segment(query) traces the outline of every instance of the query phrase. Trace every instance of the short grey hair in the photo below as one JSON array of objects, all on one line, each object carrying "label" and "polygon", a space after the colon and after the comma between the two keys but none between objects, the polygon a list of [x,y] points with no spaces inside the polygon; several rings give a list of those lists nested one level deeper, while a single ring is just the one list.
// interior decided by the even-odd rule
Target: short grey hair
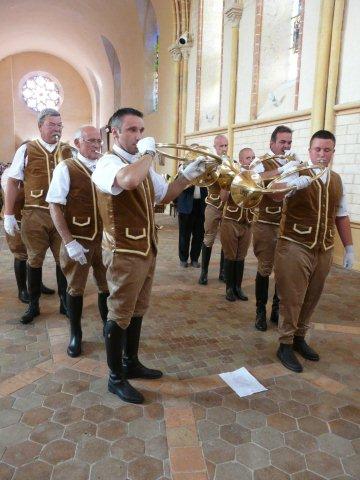
[{"label": "short grey hair", "polygon": [[80,127],[79,128],[75,133],[74,136],[74,140],[80,140],[83,136],[83,130],[86,128],[90,127],[97,128],[92,125],[84,125]]},{"label": "short grey hair", "polygon": [[46,117],[53,116],[61,116],[59,112],[57,110],[49,108],[46,108],[39,112],[38,117],[38,126],[41,126],[44,122],[46,118]]}]

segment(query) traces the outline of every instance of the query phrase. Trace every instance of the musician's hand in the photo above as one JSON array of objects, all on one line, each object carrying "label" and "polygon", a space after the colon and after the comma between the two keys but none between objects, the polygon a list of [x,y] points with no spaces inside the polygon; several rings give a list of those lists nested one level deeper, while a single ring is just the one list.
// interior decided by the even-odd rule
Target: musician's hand
[{"label": "musician's hand", "polygon": [[199,156],[195,160],[185,167],[183,167],[181,172],[184,177],[188,180],[191,181],[193,180],[204,173],[207,167],[208,161],[207,157],[203,156]]},{"label": "musician's hand", "polygon": [[293,178],[288,179],[286,183],[287,183],[288,186],[292,186],[296,187],[297,190],[300,190],[307,187],[311,184],[311,178],[312,177],[303,175],[304,176],[291,177]]},{"label": "musician's hand", "polygon": [[7,234],[11,236],[15,236],[16,231],[20,231],[15,215],[8,215],[4,214],[4,228]]},{"label": "musician's hand", "polygon": [[343,267],[347,269],[351,269],[353,267],[355,260],[355,256],[354,249],[353,245],[349,245],[345,246],[345,252],[343,260]]},{"label": "musician's hand", "polygon": [[156,153],[155,140],[153,137],[147,137],[138,141],[137,146],[138,150],[141,155],[145,153],[146,151],[150,151]]},{"label": "musician's hand", "polygon": [[286,163],[282,166],[278,167],[279,174],[280,173],[286,173],[294,171],[298,168],[301,163],[301,161],[299,160],[293,160]]},{"label": "musician's hand", "polygon": [[85,253],[89,252],[89,250],[83,247],[80,243],[75,240],[72,241],[65,245],[65,247],[70,258],[75,261],[79,262],[81,265],[85,265],[87,263],[87,259],[86,258]]}]

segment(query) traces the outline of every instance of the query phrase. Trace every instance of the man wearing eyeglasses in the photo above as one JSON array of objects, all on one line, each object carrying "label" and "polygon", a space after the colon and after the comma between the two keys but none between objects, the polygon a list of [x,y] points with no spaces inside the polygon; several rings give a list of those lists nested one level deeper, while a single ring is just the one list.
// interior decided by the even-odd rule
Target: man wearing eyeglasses
[{"label": "man wearing eyeglasses", "polygon": [[[318,180],[311,181],[312,176],[322,172],[315,168],[295,173],[288,179],[287,184],[296,187],[296,191],[286,197],[283,208],[279,235],[275,255],[275,278],[280,300],[279,340],[280,344],[277,355],[284,366],[292,371],[300,372],[304,369],[293,352],[299,353],[303,358],[312,361],[319,361],[319,354],[308,345],[305,339],[309,326],[311,316],[319,300],[332,263],[335,232],[336,228],[345,249],[343,267],[350,269],[354,263],[354,252],[350,224],[341,178],[338,174],[330,170],[325,171]],[[312,136],[309,149],[310,163],[315,166],[329,167],[335,151],[335,136],[327,130],[320,130]]]},{"label": "man wearing eyeglasses", "polygon": [[20,147],[16,152],[8,173],[9,177],[5,196],[4,229],[8,235],[14,236],[19,229],[15,216],[15,205],[18,194],[18,181],[23,182],[25,198],[21,227],[21,236],[26,248],[28,256],[28,288],[30,303],[20,321],[24,324],[32,322],[34,318],[40,314],[39,303],[42,281],[42,267],[46,252],[50,247],[56,263],[56,275],[60,300],[60,313],[66,314],[65,300],[66,290],[66,279],[60,268],[59,259],[59,254],[61,239],[54,226],[50,214],[46,196],[55,166],[64,158],[70,158],[72,154],[71,147],[60,141],[63,126],[59,112],[49,108],[41,111],[38,116],[38,126],[40,134],[40,139],[28,142]]},{"label": "man wearing eyeglasses", "polygon": [[106,279],[106,271],[102,261],[101,241],[102,237],[102,223],[98,212],[95,187],[91,180],[91,176],[95,169],[97,161],[101,155],[101,149],[102,141],[99,129],[89,126],[84,126],[76,132],[74,142],[78,150],[77,158],[67,159],[57,165],[54,171],[53,176],[46,199],[50,206],[50,212],[55,226],[62,240],[60,255],[60,263],[67,280],[66,306],[70,323],[70,340],[67,350],[68,356],[75,357],[81,355],[81,343],[82,337],[81,320],[83,305],[83,296],[89,272],[91,265],[98,290],[98,306],[102,320],[105,324],[107,317],[107,305],[108,289]]}]

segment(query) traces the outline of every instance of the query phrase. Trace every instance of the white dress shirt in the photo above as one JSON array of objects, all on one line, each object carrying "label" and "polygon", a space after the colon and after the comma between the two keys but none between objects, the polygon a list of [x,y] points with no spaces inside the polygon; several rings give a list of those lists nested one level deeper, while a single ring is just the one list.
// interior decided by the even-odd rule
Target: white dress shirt
[{"label": "white dress shirt", "polygon": [[[119,170],[127,166],[128,164],[124,162],[116,155],[110,153],[105,155],[98,160],[94,173],[92,175],[92,180],[101,191],[113,195],[119,195],[123,190],[123,188],[114,185],[116,175]],[[150,172],[155,194],[155,203],[160,203],[167,193],[168,185],[164,178],[159,174],[154,171],[153,167],[150,167],[149,173]],[[139,159],[139,155],[137,154],[133,155],[114,144],[113,149],[130,163],[133,163]]]},{"label": "white dress shirt", "polygon": [[[46,198],[47,203],[55,203],[59,204],[66,205],[67,201],[67,197],[69,192],[70,186],[70,180],[69,171],[67,165],[63,162],[61,162],[55,167],[52,178]],[[76,158],[81,161],[91,172],[94,172],[96,165],[97,160],[91,160],[85,157],[78,153]]]},{"label": "white dress shirt", "polygon": [[[26,165],[28,161],[26,156],[25,158],[26,147],[27,149],[27,144],[23,144],[25,145],[20,146],[16,152],[13,159],[11,166],[9,168],[8,176],[15,179],[23,181],[24,179],[24,170]],[[39,143],[49,152],[53,152],[56,148],[58,144],[57,143],[51,144],[47,143],[41,139],[38,139]]]}]

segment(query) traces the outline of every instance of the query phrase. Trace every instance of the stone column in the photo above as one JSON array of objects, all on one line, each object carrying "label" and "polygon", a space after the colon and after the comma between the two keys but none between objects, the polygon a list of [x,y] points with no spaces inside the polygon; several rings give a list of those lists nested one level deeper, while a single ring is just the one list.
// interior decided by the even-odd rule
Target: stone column
[{"label": "stone column", "polygon": [[318,37],[317,54],[313,101],[312,112],[312,132],[319,130],[324,128],[325,116],[325,110],[327,90],[328,76],[330,58],[331,40],[331,36],[334,12],[334,8],[335,0],[323,0],[320,13],[320,25]]},{"label": "stone column", "polygon": [[332,131],[334,130],[335,118],[334,105],[335,107],[338,83],[339,69],[341,53],[342,30],[345,6],[345,0],[336,0],[332,26],[332,30],[329,67],[325,116],[325,129]]},{"label": "stone column", "polygon": [[236,103],[237,81],[238,54],[239,28],[240,21],[243,9],[242,3],[235,3],[224,12],[225,18],[231,25],[232,30],[231,41],[231,57],[229,85],[229,97],[228,120],[228,130],[227,134],[229,143],[228,152],[229,157],[233,158],[234,136],[233,126],[235,122],[236,112]]}]

